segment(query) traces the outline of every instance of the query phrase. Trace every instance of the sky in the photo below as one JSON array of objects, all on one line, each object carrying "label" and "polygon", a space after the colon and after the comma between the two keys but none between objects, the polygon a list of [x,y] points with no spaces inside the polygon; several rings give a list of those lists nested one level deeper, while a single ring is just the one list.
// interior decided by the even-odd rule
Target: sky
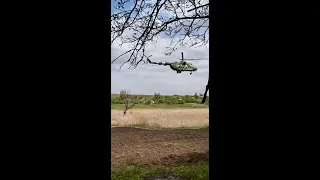
[{"label": "sky", "polygon": [[[207,84],[209,72],[209,60],[188,61],[196,66],[199,69],[191,75],[187,72],[183,72],[179,75],[175,71],[171,70],[169,66],[162,66],[151,64],[141,64],[135,69],[127,69],[128,65],[124,65],[120,71],[119,69],[122,63],[128,59],[124,56],[111,65],[111,92],[114,94],[119,94],[121,90],[125,89],[130,91],[131,94],[148,94],[152,95],[155,93],[159,93],[163,95],[193,95],[196,93],[204,93],[206,84]],[[169,44],[169,40],[162,36],[158,40],[157,44],[149,46],[146,51],[146,55],[152,55],[151,60],[158,62],[169,62],[178,61],[181,57],[181,52],[183,52],[186,59],[201,58],[209,58],[209,48],[198,48],[178,47],[178,50],[174,52],[169,56],[165,56],[166,48]],[[112,60],[122,53],[129,49],[131,45],[124,45],[120,48],[115,41],[111,48],[111,60]]]}]

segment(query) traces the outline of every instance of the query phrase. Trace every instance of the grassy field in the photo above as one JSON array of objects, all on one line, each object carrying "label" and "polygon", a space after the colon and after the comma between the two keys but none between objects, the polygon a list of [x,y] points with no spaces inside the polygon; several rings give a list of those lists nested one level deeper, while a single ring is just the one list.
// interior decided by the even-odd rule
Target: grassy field
[{"label": "grassy field", "polygon": [[171,176],[175,176],[187,178],[191,180],[208,180],[209,178],[209,162],[205,162],[200,164],[194,165],[184,165],[180,166],[164,167],[149,167],[129,166],[125,168],[118,171],[113,171],[111,175],[112,179],[113,180],[143,180],[149,177],[160,176],[158,175],[165,176],[163,175]]},{"label": "grassy field", "polygon": [[209,109],[205,108],[185,109],[180,108],[178,109],[135,109],[129,110],[125,116],[123,115],[123,111],[119,110],[111,110],[111,125],[113,126],[122,127],[135,126],[153,128],[187,128],[204,127],[209,126]]}]

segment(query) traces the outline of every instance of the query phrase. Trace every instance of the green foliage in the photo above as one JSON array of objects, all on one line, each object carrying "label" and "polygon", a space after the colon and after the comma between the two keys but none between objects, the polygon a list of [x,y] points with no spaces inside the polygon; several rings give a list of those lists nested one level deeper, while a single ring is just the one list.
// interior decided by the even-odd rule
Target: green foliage
[{"label": "green foliage", "polygon": [[116,180],[142,180],[151,177],[164,175],[182,177],[192,180],[208,180],[209,178],[209,163],[207,162],[202,162],[204,163],[194,164],[179,165],[163,167],[163,166],[158,167],[156,166],[135,166],[133,165],[116,171],[112,171],[111,174],[111,179]]},{"label": "green foliage", "polygon": [[135,95],[131,95],[129,90],[121,90],[119,95],[113,95],[111,98],[111,103],[114,104],[125,104],[128,100],[131,104],[133,100],[134,102],[135,100],[140,101],[142,97],[137,96]]},{"label": "green foliage", "polygon": [[[160,95],[160,93],[156,93],[153,95],[131,95],[131,98],[137,99],[140,105],[151,105],[153,100],[155,104],[157,106],[164,104],[171,105],[182,105],[187,103],[200,104],[202,100],[203,94],[199,94],[199,96],[196,92],[195,95],[183,95],[185,96],[180,95],[164,96]],[[111,99],[111,103],[114,104],[124,104],[124,100],[126,96],[127,92],[125,90],[121,90],[120,95],[112,95]],[[209,97],[207,97],[205,104],[209,105]]]},{"label": "green foliage", "polygon": [[114,104],[123,104],[123,101],[122,101],[120,96],[116,96],[118,97],[112,97],[111,99],[111,103]]}]

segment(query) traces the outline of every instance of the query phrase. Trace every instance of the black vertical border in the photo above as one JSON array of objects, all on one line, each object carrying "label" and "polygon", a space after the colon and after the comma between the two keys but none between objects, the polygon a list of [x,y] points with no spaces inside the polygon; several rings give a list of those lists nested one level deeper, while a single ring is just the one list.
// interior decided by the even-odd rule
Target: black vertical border
[{"label": "black vertical border", "polygon": [[224,1],[211,1],[210,4],[210,33],[209,46],[210,50],[209,57],[209,75],[210,81],[209,85],[210,97],[210,114],[209,116],[210,122],[210,179],[223,179],[224,175],[224,73],[225,59],[224,55],[225,51],[224,20]]},{"label": "black vertical border", "polygon": [[2,160],[6,167],[13,171],[8,174],[11,178],[20,179],[16,176],[32,179],[111,179],[110,146],[111,130],[110,123],[111,95],[110,78],[111,70],[110,65],[111,61],[110,48],[110,1],[58,1],[51,1],[15,2],[4,7],[8,10],[5,17],[10,24],[4,26],[8,28],[5,34],[8,39],[5,46],[12,51],[7,51],[6,62],[11,63],[5,66],[9,71],[5,77],[12,84],[5,86],[10,88],[10,93],[5,93],[12,105],[7,105],[13,111],[3,118],[8,124],[3,126],[7,131],[5,137],[9,143],[3,149],[8,160]]}]

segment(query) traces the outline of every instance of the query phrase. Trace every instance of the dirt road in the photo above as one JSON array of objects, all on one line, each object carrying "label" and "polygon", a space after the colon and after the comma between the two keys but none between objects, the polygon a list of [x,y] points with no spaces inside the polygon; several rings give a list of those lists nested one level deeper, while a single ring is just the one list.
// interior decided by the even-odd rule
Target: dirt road
[{"label": "dirt road", "polygon": [[133,128],[118,127],[112,128],[111,143],[112,170],[134,164],[145,165],[163,165],[177,163],[194,163],[209,159],[209,134],[208,129],[178,130],[153,130]]}]

